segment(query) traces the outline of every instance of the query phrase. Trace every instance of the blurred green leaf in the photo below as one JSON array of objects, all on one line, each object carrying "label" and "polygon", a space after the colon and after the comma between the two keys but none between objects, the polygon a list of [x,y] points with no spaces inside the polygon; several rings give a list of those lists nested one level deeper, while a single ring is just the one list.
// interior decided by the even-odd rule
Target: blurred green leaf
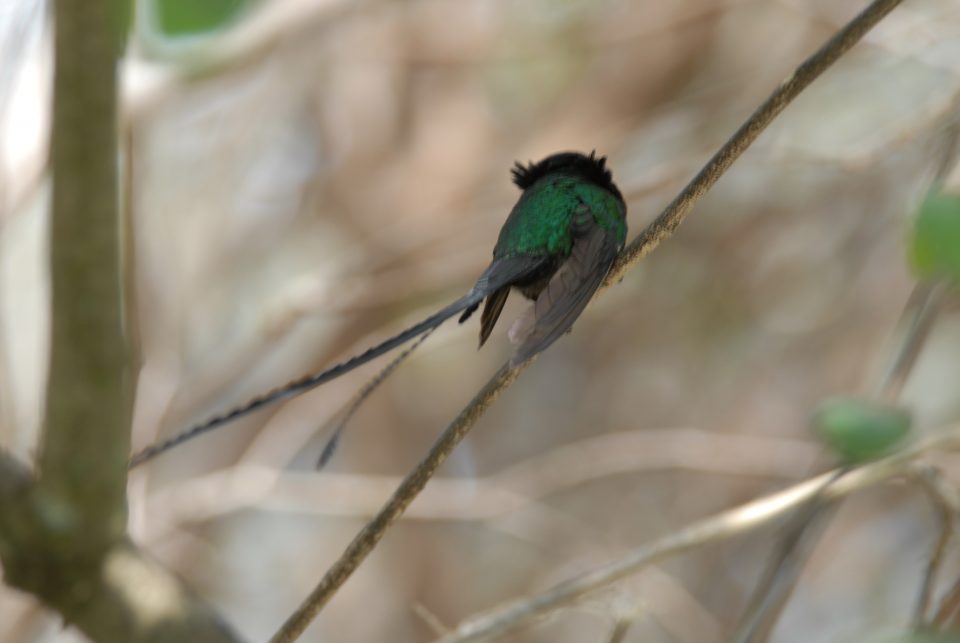
[{"label": "blurred green leaf", "polygon": [[960,196],[940,192],[935,190],[930,192],[922,204],[914,224],[910,252],[911,262],[919,276],[923,278],[944,277],[960,282]]},{"label": "blurred green leaf", "polygon": [[247,8],[252,4],[254,0],[153,0],[158,29],[165,35],[174,36],[193,35],[222,29],[231,23]]},{"label": "blurred green leaf", "polygon": [[911,423],[910,415],[904,409],[881,406],[867,401],[850,398],[835,398],[825,401],[815,412],[813,420],[815,429],[819,436],[840,458],[846,464],[854,464],[878,458],[889,453],[908,433]]}]

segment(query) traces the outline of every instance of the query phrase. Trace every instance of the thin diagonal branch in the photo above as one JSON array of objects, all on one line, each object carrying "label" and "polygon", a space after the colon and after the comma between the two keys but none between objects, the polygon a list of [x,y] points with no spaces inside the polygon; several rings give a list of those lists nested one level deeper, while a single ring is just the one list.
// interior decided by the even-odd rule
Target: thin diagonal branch
[{"label": "thin diagonal branch", "polygon": [[[601,291],[618,281],[646,255],[672,234],[700,199],[765,129],[802,91],[852,47],[902,0],[875,0],[800,65],[751,115],[659,216],[625,248],[608,274]],[[511,369],[508,364],[502,367],[437,440],[427,456],[407,477],[376,516],[363,528],[303,603],[288,619],[273,637],[273,643],[293,641],[302,633],[336,591],[380,540],[386,530],[412,501],[453,448],[472,427],[496,396],[516,379],[526,364]]]},{"label": "thin diagonal branch", "polygon": [[898,325],[902,334],[897,344],[877,382],[872,386],[872,395],[880,401],[892,403],[896,402],[917,360],[949,291],[948,284],[934,281],[917,283],[910,295]]},{"label": "thin diagonal branch", "polygon": [[656,219],[624,249],[605,281],[606,286],[619,280],[647,254],[652,251],[678,227],[696,203],[717,181],[766,128],[801,92],[851,48],[874,26],[903,0],[876,0],[848,23],[806,60],[786,79],[775,90],[754,112]]},{"label": "thin diagonal branch", "polygon": [[380,540],[387,529],[403,512],[423,488],[452,450],[459,443],[502,390],[511,384],[531,361],[514,368],[506,365],[489,381],[434,443],[427,455],[405,478],[380,512],[360,531],[341,556],[327,572],[317,586],[271,639],[271,643],[285,643],[296,640],[303,632],[338,589],[355,570]]}]

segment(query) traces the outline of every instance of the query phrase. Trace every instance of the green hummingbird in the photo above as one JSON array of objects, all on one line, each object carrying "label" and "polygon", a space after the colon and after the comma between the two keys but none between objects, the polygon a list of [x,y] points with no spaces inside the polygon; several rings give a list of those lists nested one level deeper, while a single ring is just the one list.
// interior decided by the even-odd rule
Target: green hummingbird
[{"label": "green hummingbird", "polygon": [[[625,201],[602,157],[574,152],[561,152],[524,166],[518,162],[511,170],[512,180],[522,192],[502,227],[493,252],[493,260],[468,293],[427,318],[362,353],[317,374],[311,374],[251,400],[238,407],[139,452],[129,462],[132,468],[194,437],[281,400],[288,399],[331,380],[415,338],[425,336],[449,318],[460,313],[459,323],[465,322],[484,303],[480,322],[479,345],[486,343],[513,288],[535,303],[509,332],[517,346],[510,362],[514,367],[542,351],[570,329],[604,279],[624,245],[627,233]],[[409,353],[409,349],[383,372],[388,372]],[[328,456],[329,444],[321,461]]]}]

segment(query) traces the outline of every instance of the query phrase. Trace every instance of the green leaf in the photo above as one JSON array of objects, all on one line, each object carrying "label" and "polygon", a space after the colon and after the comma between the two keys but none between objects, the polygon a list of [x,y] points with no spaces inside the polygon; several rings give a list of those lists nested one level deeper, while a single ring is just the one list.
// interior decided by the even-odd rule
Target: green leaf
[{"label": "green leaf", "polygon": [[846,464],[855,464],[881,457],[891,452],[903,439],[909,431],[911,420],[908,412],[900,408],[888,407],[853,398],[834,398],[826,401],[815,412],[813,420],[815,430],[819,436],[840,458]]},{"label": "green leaf", "polygon": [[930,192],[922,204],[913,228],[910,252],[910,260],[915,270],[921,278],[946,277],[960,283],[960,195],[948,194],[934,190]]},{"label": "green leaf", "polygon": [[195,35],[218,30],[230,25],[242,12],[252,4],[254,0],[152,0],[158,28],[164,35],[175,36]]}]

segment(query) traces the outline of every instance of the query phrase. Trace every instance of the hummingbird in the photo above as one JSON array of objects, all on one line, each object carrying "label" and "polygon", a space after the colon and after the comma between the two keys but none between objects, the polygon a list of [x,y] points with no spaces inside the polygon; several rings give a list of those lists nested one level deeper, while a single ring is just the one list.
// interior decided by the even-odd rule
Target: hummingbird
[{"label": "hummingbird", "polygon": [[[501,228],[491,262],[466,294],[420,322],[353,357],[316,374],[307,375],[136,453],[129,463],[132,468],[192,438],[279,401],[288,399],[336,378],[418,337],[417,343],[388,366],[361,394],[361,399],[438,326],[457,314],[463,324],[484,304],[480,317],[479,348],[485,344],[498,320],[511,291],[516,290],[534,303],[508,332],[516,347],[510,362],[514,367],[530,359],[568,332],[606,276],[625,243],[627,232],[625,202],[606,165],[606,157],[597,157],[595,151],[588,155],[577,152],[560,152],[526,165],[517,162],[511,170],[512,180],[522,193]],[[332,439],[321,458],[321,464],[329,455]]]}]

